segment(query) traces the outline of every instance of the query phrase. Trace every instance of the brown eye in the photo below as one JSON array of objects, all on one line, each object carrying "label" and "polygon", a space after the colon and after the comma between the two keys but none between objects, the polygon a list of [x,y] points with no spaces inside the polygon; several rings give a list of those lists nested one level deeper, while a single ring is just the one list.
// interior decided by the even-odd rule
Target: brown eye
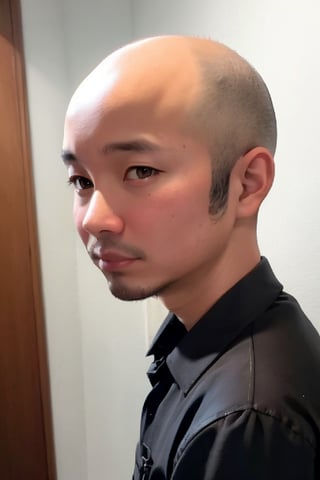
[{"label": "brown eye", "polygon": [[126,179],[131,180],[144,179],[155,175],[159,173],[159,170],[156,169],[148,166],[137,166],[129,168],[126,174]]},{"label": "brown eye", "polygon": [[76,175],[69,178],[69,184],[72,184],[74,187],[76,191],[78,191],[92,188],[94,186],[93,185],[92,181],[85,177]]}]

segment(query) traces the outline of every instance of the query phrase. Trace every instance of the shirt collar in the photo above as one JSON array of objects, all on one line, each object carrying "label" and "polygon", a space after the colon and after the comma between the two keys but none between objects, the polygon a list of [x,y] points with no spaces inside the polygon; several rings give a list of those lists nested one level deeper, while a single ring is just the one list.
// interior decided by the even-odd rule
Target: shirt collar
[{"label": "shirt collar", "polygon": [[185,328],[175,315],[169,314],[152,342],[148,355],[154,354],[156,360],[162,357],[166,357],[166,363],[175,381],[186,394],[200,376],[241,332],[270,306],[282,291],[282,286],[275,277],[267,260],[263,257],[258,265],[248,274],[223,295],[213,306],[194,326],[188,333]]},{"label": "shirt collar", "polygon": [[183,324],[173,313],[169,312],[169,313],[156,334],[146,355],[154,355],[156,361],[157,360],[162,357],[166,357],[172,350],[178,344],[182,338],[187,332],[186,328]]}]

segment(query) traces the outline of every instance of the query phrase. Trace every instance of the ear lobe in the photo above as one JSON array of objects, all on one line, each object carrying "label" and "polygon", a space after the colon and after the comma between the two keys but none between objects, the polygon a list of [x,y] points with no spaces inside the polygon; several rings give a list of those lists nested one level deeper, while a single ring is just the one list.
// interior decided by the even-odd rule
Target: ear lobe
[{"label": "ear lobe", "polygon": [[256,215],[262,202],[268,193],[272,185],[274,177],[274,164],[273,157],[269,151],[263,147],[257,147],[251,150],[240,159],[239,164],[238,179],[241,183],[241,192],[238,199],[238,213],[240,217],[248,217],[254,215]]}]

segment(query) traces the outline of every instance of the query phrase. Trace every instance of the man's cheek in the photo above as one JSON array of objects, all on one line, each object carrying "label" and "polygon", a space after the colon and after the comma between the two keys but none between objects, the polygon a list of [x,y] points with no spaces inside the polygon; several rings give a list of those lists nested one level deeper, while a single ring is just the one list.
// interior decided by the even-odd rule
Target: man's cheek
[{"label": "man's cheek", "polygon": [[82,229],[77,227],[77,230],[81,239],[85,246],[87,246],[88,245],[90,236],[89,233]]},{"label": "man's cheek", "polygon": [[80,211],[76,208],[75,207],[73,213],[74,217],[74,221],[76,229],[82,241],[86,246],[89,240],[89,234],[83,227],[83,223],[84,213],[78,212]]}]

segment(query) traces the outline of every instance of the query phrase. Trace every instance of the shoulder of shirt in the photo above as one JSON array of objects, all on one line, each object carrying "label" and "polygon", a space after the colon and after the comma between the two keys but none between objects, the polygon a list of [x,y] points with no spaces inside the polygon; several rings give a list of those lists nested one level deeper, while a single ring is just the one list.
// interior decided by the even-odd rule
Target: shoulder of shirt
[{"label": "shoulder of shirt", "polygon": [[[275,442],[277,437],[278,441],[296,445],[298,444],[309,450],[312,458],[317,448],[313,437],[307,436],[300,430],[299,426],[288,417],[281,417],[275,412],[262,407],[253,407],[244,405],[227,412],[223,412],[219,417],[218,413],[214,418],[208,418],[199,423],[196,428],[187,433],[178,447],[175,456],[173,466],[174,471],[182,460],[191,451],[194,456],[194,449],[208,449],[208,442],[211,443],[213,448],[218,445],[218,450],[223,446],[229,449],[235,448],[235,438],[239,448],[256,448],[260,443],[262,430],[268,442],[272,436],[273,442]],[[229,437],[233,437],[233,441],[229,443]],[[224,438],[219,439],[219,435]]]},{"label": "shoulder of shirt", "polygon": [[209,366],[187,394],[189,405],[198,404],[197,410],[189,427],[181,439],[176,454],[176,461],[193,441],[201,441],[202,436],[210,429],[218,433],[221,427],[233,429],[237,427],[236,421],[247,422],[254,414],[262,421],[272,422],[288,435],[296,435],[300,442],[304,442],[311,448],[316,448],[316,433],[313,427],[319,423],[320,415],[320,384],[314,380],[320,373],[320,361],[319,336],[294,299],[286,294],[282,294],[275,305],[256,321],[248,327],[226,351]]}]

